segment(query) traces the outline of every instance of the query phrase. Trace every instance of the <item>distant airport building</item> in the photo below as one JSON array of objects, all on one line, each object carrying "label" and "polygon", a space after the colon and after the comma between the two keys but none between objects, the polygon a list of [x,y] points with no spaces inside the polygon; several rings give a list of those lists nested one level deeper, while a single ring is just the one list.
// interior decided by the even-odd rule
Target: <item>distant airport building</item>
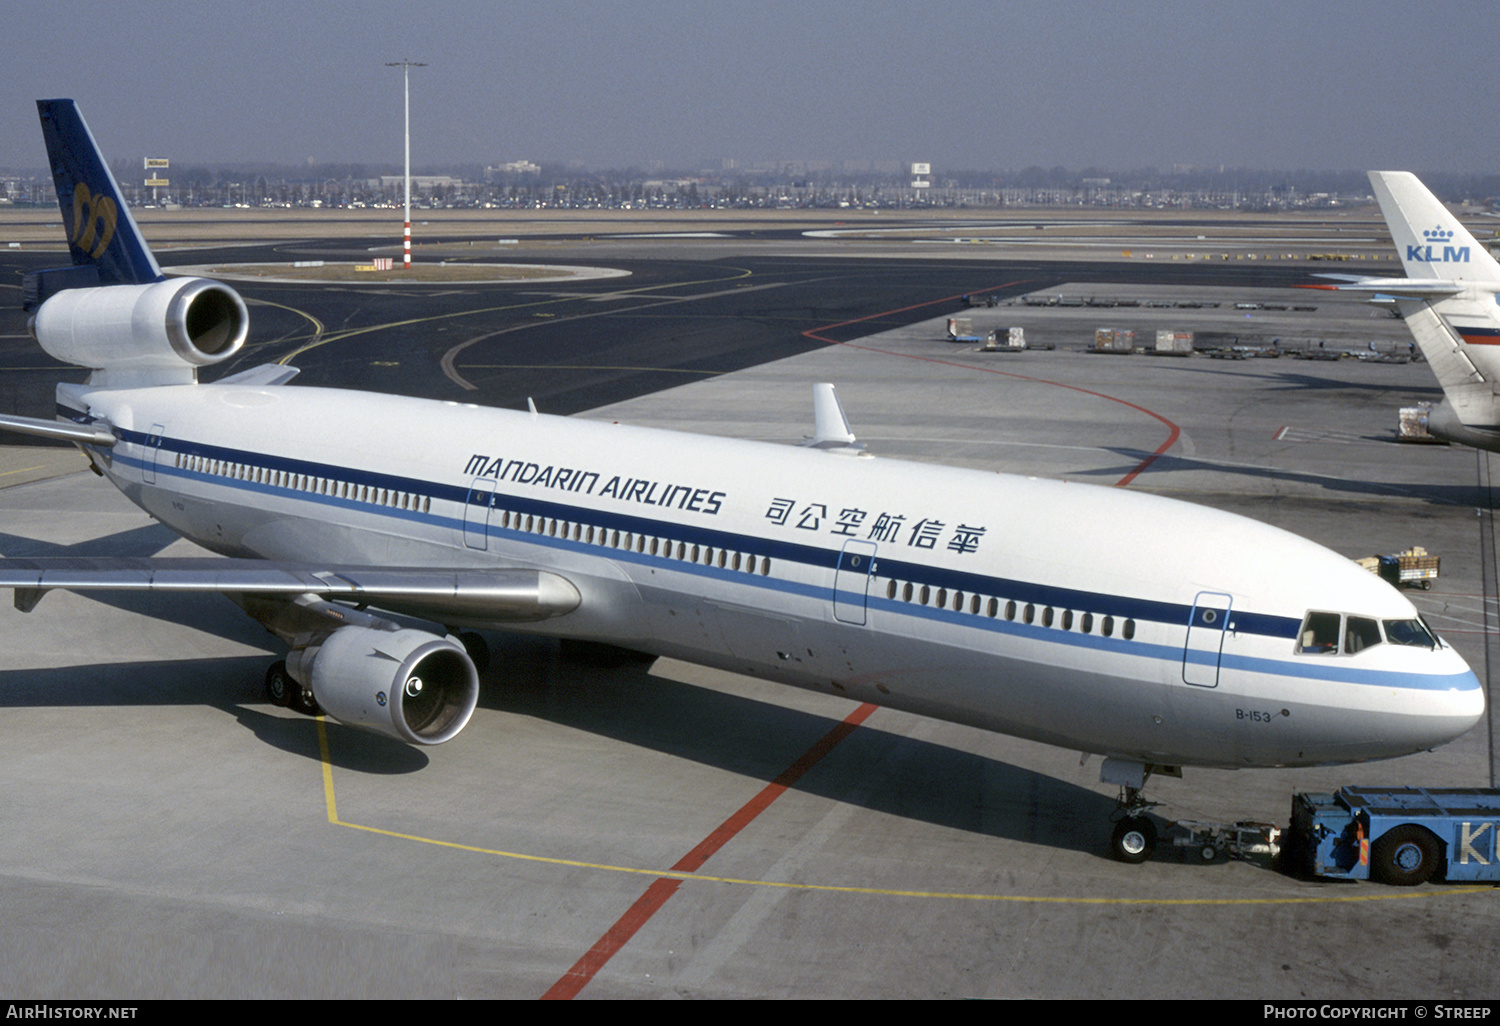
[{"label": "distant airport building", "polygon": [[[413,189],[430,190],[442,188],[455,188],[464,184],[461,178],[443,175],[412,175],[411,180]],[[405,178],[401,175],[386,175],[376,179],[369,179],[369,185],[373,188],[385,189],[404,186]]]},{"label": "distant airport building", "polygon": [[541,166],[528,160],[519,160],[487,167],[485,168],[487,176],[492,178],[501,175],[540,174]]}]

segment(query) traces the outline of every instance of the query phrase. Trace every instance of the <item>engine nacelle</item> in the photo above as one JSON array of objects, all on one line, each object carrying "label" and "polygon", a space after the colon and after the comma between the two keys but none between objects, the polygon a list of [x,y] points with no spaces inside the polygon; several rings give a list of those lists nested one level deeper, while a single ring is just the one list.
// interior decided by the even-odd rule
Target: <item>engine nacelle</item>
[{"label": "engine nacelle", "polygon": [[336,720],[415,744],[434,745],[451,739],[466,725],[477,704],[479,683],[475,665],[458,642],[416,629],[384,630],[359,626],[345,626],[334,631],[319,644],[291,653],[287,661],[288,673],[311,689],[319,705]]},{"label": "engine nacelle", "polygon": [[192,379],[197,368],[227,359],[241,348],[248,336],[249,316],[244,302],[235,291],[218,282],[200,278],[182,278],[141,285],[119,285],[63,289],[45,300],[31,320],[31,332],[47,353],[60,360],[93,369],[144,377],[148,384],[154,370],[170,380]]}]

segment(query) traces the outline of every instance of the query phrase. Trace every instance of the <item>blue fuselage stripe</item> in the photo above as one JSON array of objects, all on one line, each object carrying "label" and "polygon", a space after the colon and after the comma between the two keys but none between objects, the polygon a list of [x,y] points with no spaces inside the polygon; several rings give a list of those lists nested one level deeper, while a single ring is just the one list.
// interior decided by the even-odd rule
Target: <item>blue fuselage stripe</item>
[{"label": "blue fuselage stripe", "polygon": [[[838,568],[842,550],[802,544],[511,494],[498,482],[486,516],[485,536],[587,553],[607,552],[611,558],[746,582],[762,588],[826,597],[828,587],[807,585],[596,544],[592,545],[530,532],[502,529],[492,519],[499,512],[554,519],[598,528],[743,553],[832,572]],[[144,460],[116,451],[114,460],[165,476],[198,481],[258,495],[288,497],[335,509],[368,513],[460,532],[478,529],[463,519],[194,470],[174,465],[179,456],[404,493],[465,507],[474,491],[471,487],[345,467],[115,428],[120,440],[157,451],[155,457]],[[877,554],[872,576],[973,595],[1089,612],[1097,616],[1187,626],[1193,606],[1072,589],[927,565]],[[1027,625],[877,596],[852,593],[846,598],[893,612],[970,624],[981,619],[1016,629]],[[1234,614],[1236,632],[1282,639],[1295,639],[1301,620],[1293,617],[1238,611]],[[93,418],[59,404],[58,414],[77,423],[91,423]],[[1112,640],[1073,633],[1074,643],[1094,645]],[[1038,626],[1050,638],[1062,632]]]}]

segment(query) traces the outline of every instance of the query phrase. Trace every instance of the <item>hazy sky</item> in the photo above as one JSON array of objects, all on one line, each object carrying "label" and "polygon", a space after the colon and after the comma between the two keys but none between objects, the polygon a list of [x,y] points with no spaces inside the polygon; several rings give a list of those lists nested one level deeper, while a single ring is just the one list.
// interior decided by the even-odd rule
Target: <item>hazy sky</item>
[{"label": "hazy sky", "polygon": [[617,167],[660,160],[673,167],[718,166],[719,160],[925,160],[942,170],[1044,166],[1130,168],[1185,163],[1267,168],[1493,171],[1500,167],[1495,138],[1500,100],[1500,4],[1492,0],[1203,0],[921,0],[235,0],[33,0],[9,4],[0,15],[8,58],[0,91],[0,167],[41,167],[44,161],[33,101],[41,97],[76,97],[109,158],[169,157],[177,167],[196,162],[392,162],[401,161],[401,71],[383,64],[406,57],[430,65],[412,70],[413,165],[529,159]]}]

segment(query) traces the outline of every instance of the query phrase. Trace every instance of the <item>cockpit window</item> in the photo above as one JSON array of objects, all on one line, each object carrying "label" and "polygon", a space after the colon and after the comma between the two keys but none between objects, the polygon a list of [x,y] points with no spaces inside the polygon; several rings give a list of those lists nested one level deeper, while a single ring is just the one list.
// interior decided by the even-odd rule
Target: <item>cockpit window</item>
[{"label": "cockpit window", "polygon": [[1302,653],[1335,654],[1339,651],[1341,620],[1341,614],[1315,611],[1308,614],[1300,633],[1298,651]]},{"label": "cockpit window", "polygon": [[1374,618],[1319,611],[1308,612],[1298,636],[1297,652],[1301,654],[1355,654],[1385,641],[1395,645],[1437,649],[1443,644],[1421,618],[1378,620]]},{"label": "cockpit window", "polygon": [[1421,620],[1415,619],[1405,620],[1384,620],[1385,635],[1391,644],[1424,647],[1432,649],[1437,647],[1437,641]]},{"label": "cockpit window", "polygon": [[1373,619],[1349,615],[1347,619],[1344,650],[1346,654],[1354,654],[1372,646],[1380,644],[1382,640],[1379,624]]}]

